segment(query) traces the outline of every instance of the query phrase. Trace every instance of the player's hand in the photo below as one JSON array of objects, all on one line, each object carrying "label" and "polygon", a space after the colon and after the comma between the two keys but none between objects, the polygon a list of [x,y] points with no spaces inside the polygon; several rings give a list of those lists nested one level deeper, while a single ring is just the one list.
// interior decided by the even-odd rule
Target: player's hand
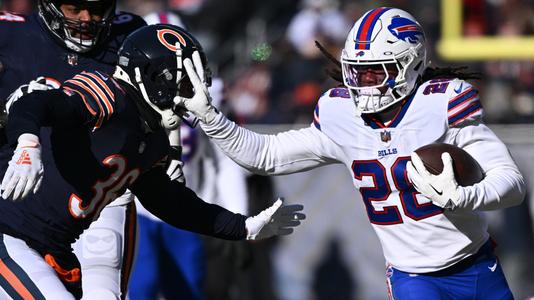
[{"label": "player's hand", "polygon": [[452,159],[449,153],[445,152],[441,156],[444,167],[442,173],[438,175],[433,175],[427,170],[419,156],[414,151],[411,156],[411,162],[407,162],[407,173],[408,177],[418,192],[419,192],[431,200],[434,205],[451,210],[456,208],[460,202],[461,193],[460,188],[454,176],[452,161]]},{"label": "player's hand", "polygon": [[301,220],[305,219],[305,214],[301,213],[303,206],[301,205],[283,205],[283,201],[280,197],[272,206],[264,210],[257,215],[246,219],[247,240],[256,240],[268,238],[277,235],[288,235],[293,232],[293,228],[299,225]]},{"label": "player's hand", "polygon": [[19,201],[26,197],[31,192],[36,193],[40,187],[43,175],[43,166],[41,160],[41,147],[39,143],[39,139],[36,135],[30,134],[22,134],[18,139],[18,144],[10,162],[1,184],[2,198],[7,199],[11,199],[14,201]]},{"label": "player's hand", "polygon": [[18,99],[37,90],[48,90],[53,88],[46,84],[46,77],[38,77],[37,79],[30,81],[30,83],[22,85],[18,88],[12,93],[8,97],[5,106],[6,113],[8,114],[11,107]]},{"label": "player's hand", "polygon": [[176,96],[174,100],[175,104],[183,107],[204,123],[208,123],[216,117],[217,111],[211,103],[211,99],[208,88],[201,78],[204,78],[204,68],[199,54],[196,50],[192,55],[193,61],[188,58],[184,60],[184,66],[188,76],[193,86],[195,94],[192,98],[187,98]]},{"label": "player's hand", "polygon": [[169,152],[167,164],[167,170],[166,172],[172,181],[177,181],[185,184],[185,177],[183,171],[183,167],[184,163],[181,160],[182,146],[171,146]]}]

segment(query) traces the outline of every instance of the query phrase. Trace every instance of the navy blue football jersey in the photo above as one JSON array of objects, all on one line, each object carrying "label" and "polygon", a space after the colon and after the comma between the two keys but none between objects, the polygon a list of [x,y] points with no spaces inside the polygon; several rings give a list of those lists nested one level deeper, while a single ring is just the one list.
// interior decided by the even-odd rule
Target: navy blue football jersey
[{"label": "navy blue football jersey", "polygon": [[[87,53],[77,53],[65,47],[57,42],[37,13],[27,16],[23,16],[0,12],[0,101],[5,102],[10,94],[20,86],[29,82],[40,76],[47,77],[47,84],[58,88],[63,81],[84,70],[90,71],[98,69],[107,72],[112,72],[117,59],[117,51],[127,35],[146,24],[141,17],[126,13],[119,13],[113,25],[107,38],[94,49]],[[53,171],[57,169],[53,166],[55,162],[50,149],[50,128],[42,128],[40,136],[42,147],[42,159],[50,165],[49,176],[45,181],[50,182],[61,176]],[[0,150],[0,170],[4,172],[12,154],[12,149],[4,145]],[[52,220],[57,216],[51,215],[45,218]],[[23,224],[30,228],[38,224]]]},{"label": "navy blue football jersey", "polygon": [[127,35],[146,24],[141,17],[127,13],[118,13],[108,37],[94,49],[87,53],[77,53],[59,44],[36,13],[26,17],[0,12],[0,101],[5,101],[9,94],[20,86],[29,82],[40,76],[46,77],[49,84],[59,84],[65,80],[82,71],[100,70],[108,73],[113,71],[117,58],[117,51]]},{"label": "navy blue football jersey", "polygon": [[132,97],[137,94],[128,90],[128,84],[120,84],[106,73],[95,71],[80,73],[65,81],[60,89],[34,92],[18,100],[12,107],[7,128],[8,138],[13,142],[22,133],[38,134],[42,125],[51,128],[50,145],[51,155],[43,158],[44,175],[42,186],[37,194],[32,194],[19,203],[0,199],[0,231],[25,240],[35,247],[68,251],[71,244],[100,212],[105,206],[123,193],[127,187],[135,194],[146,208],[174,226],[205,234],[231,239],[243,238],[245,234],[244,216],[232,213],[220,207],[203,202],[195,193],[182,184],[170,180],[165,172],[164,163],[169,150],[168,137],[163,129],[151,131],[139,115],[138,107]]},{"label": "navy blue football jersey", "polygon": [[[48,104],[52,95],[58,96],[57,102],[65,105],[57,105],[53,113],[60,114],[58,121],[53,127],[45,127],[36,132],[40,137],[42,148],[41,155],[45,170],[42,187],[37,195],[32,195],[20,203],[13,203],[0,199],[0,231],[24,239],[35,247],[68,251],[72,242],[90,223],[107,202],[124,191],[125,187],[131,185],[131,190],[136,191],[139,198],[151,198],[157,194],[164,200],[170,194],[181,194],[184,199],[197,199],[194,192],[170,183],[162,167],[152,168],[156,161],[164,159],[168,150],[168,141],[164,132],[145,133],[135,106],[127,100],[124,93],[108,75],[112,73],[117,60],[117,51],[127,35],[136,29],[146,24],[140,17],[126,13],[119,13],[107,39],[95,49],[85,54],[80,54],[65,48],[54,40],[37,14],[26,17],[1,12],[0,17],[0,101],[4,101],[17,87],[41,76],[47,77],[47,83],[58,87],[65,81],[60,90],[36,93],[26,97],[36,100],[28,110],[45,110],[40,105]],[[165,211],[161,212],[171,224],[209,234],[214,229],[203,223],[193,224],[194,211],[178,220],[172,213],[185,202],[172,200]],[[0,152],[0,176],[4,174],[13,152],[9,145],[5,145]],[[141,172],[146,179],[130,185]],[[64,120],[65,111],[77,113]],[[183,207],[183,211],[194,210],[194,206]],[[17,127],[22,130],[28,127],[26,123]],[[87,86],[100,87],[94,91]],[[158,204],[156,200],[145,205]],[[164,183],[164,187],[154,187]]]}]

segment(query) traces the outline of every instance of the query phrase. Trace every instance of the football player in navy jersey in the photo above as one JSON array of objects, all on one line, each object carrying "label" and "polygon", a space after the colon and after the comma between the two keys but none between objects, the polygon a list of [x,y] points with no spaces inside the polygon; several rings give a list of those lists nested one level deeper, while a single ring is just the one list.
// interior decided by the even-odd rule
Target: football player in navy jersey
[{"label": "football player in navy jersey", "polygon": [[[203,234],[231,240],[264,238],[291,233],[304,217],[300,205],[282,206],[281,199],[256,216],[248,218],[202,200],[192,191],[177,181],[172,181],[166,173],[165,162],[169,147],[166,130],[175,130],[180,123],[179,111],[174,108],[180,98],[194,96],[192,86],[183,67],[186,60],[206,63],[201,47],[191,35],[179,27],[168,25],[150,25],[137,30],[128,37],[119,51],[118,65],[113,75],[99,71],[84,71],[63,82],[59,89],[36,91],[21,97],[10,106],[7,127],[8,146],[15,150],[3,177],[0,204],[0,294],[14,298],[55,299],[72,299],[81,297],[80,268],[77,258],[71,251],[71,243],[103,213],[103,208],[129,189],[149,211],[173,226]],[[44,158],[39,136],[42,127],[50,127],[50,161]],[[210,82],[207,72],[202,71],[205,82]]]},{"label": "football player in navy jersey", "polygon": [[[0,103],[8,107],[22,95],[37,90],[58,88],[61,82],[84,70],[90,71],[96,69],[106,72],[112,72],[117,58],[117,51],[127,35],[146,24],[141,17],[125,12],[116,13],[116,0],[39,0],[36,12],[28,16],[22,16],[5,13],[0,14]],[[101,214],[101,218],[91,226],[73,246],[80,260],[84,276],[83,286],[86,296],[93,298],[115,298],[124,297],[133,261],[135,245],[136,216],[135,207],[127,193],[109,205]],[[45,128],[41,131],[42,159],[54,163],[50,149],[49,129]],[[4,149],[0,154],[3,163],[2,170],[6,168],[5,164],[11,156],[11,149]]]}]

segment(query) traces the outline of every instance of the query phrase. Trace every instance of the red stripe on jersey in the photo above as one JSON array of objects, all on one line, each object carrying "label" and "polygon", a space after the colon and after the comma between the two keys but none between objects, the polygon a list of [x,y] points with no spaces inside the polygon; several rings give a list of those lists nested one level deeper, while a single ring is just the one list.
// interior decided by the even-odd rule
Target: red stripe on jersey
[{"label": "red stripe on jersey", "polygon": [[459,94],[455,97],[449,100],[449,103],[451,103],[464,96],[470,92],[471,92],[475,89],[472,87],[469,88],[463,92]]},{"label": "red stripe on jersey", "polygon": [[[474,114],[478,112],[483,108],[481,107],[479,107],[471,112],[465,116],[456,121],[451,124],[448,125],[450,126],[454,126],[460,123],[468,118]],[[454,117],[456,115],[463,112],[473,106],[477,104],[475,103],[473,103],[461,111],[457,113],[453,116],[449,117],[450,118]]]}]

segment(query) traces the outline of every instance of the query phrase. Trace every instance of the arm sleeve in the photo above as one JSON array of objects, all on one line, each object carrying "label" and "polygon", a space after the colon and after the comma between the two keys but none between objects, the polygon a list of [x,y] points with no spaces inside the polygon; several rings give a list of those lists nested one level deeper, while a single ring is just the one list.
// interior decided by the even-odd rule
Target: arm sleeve
[{"label": "arm sleeve", "polygon": [[36,91],[22,97],[14,103],[8,118],[7,131],[8,142],[13,145],[16,144],[18,137],[24,133],[30,133],[38,136],[40,132],[40,128],[46,126],[79,126],[85,124],[90,121],[91,116],[86,111],[80,97],[76,95],[68,96],[58,89],[56,90],[40,91]]},{"label": "arm sleeve", "polygon": [[526,191],[526,187],[523,177],[504,143],[484,124],[479,123],[457,128],[453,128],[449,129],[450,142],[464,149],[478,161],[484,172],[485,178],[480,182],[471,186],[462,188],[464,208],[475,210],[492,210],[504,208],[520,204],[524,199]]},{"label": "arm sleeve", "polygon": [[238,164],[254,173],[262,175],[276,175],[289,174],[308,170],[323,165],[340,162],[335,158],[342,156],[341,150],[325,135],[313,126],[298,130],[291,130],[273,135],[259,134],[239,126],[226,118],[223,114],[219,113],[217,117],[210,123],[201,125],[205,133],[220,147],[223,152]]},{"label": "arm sleeve", "polygon": [[163,168],[154,168],[143,174],[130,188],[145,208],[150,212],[165,222],[175,227],[194,232],[219,238],[230,240],[240,240],[246,238],[245,216],[231,212],[217,205],[206,203],[201,199],[191,190],[184,185],[175,181],[171,181],[165,173]]}]

